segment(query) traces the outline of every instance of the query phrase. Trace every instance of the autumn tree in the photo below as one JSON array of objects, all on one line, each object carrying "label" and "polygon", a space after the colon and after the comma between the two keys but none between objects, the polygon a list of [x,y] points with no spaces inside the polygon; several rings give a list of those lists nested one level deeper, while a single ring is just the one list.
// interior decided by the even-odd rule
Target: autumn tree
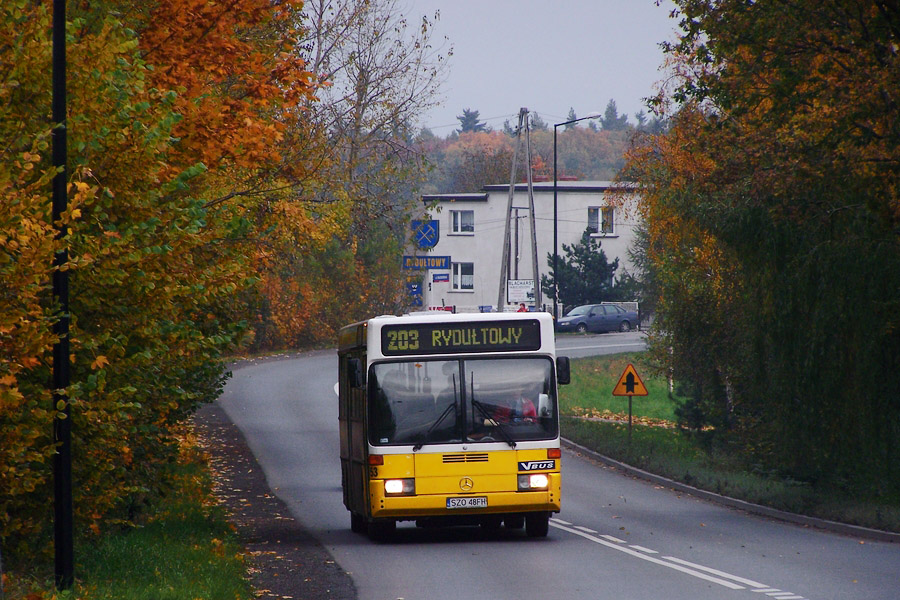
[{"label": "autumn tree", "polygon": [[[0,202],[0,266],[15,300],[2,293],[0,376],[0,521],[4,559],[31,561],[47,548],[50,514],[46,509],[53,449],[49,418],[55,414],[45,387],[49,377],[53,307],[47,281],[53,252],[62,242],[68,250],[71,287],[72,386],[65,391],[73,423],[76,522],[86,535],[107,525],[132,523],[155,495],[165,491],[183,421],[200,403],[214,400],[225,379],[221,356],[238,348],[246,331],[243,295],[255,290],[254,250],[261,233],[252,218],[279,198],[261,193],[263,182],[287,182],[278,142],[291,108],[313,91],[301,60],[278,50],[294,47],[289,32],[298,3],[245,2],[240,7],[174,0],[101,11],[77,3],[70,13],[68,52],[68,133],[70,152],[70,211],[64,216],[71,234],[55,242],[49,216],[51,167],[47,150],[49,102],[46,74],[50,72],[49,8],[39,2],[0,8],[0,63],[3,99],[0,126],[6,143],[0,156],[0,185],[16,203]],[[200,14],[206,27],[196,28]]]},{"label": "autumn tree", "polygon": [[[699,3],[679,0],[683,37],[667,49],[678,84],[658,100],[657,109],[670,108],[671,128],[667,136],[648,136],[631,154],[627,177],[642,184],[642,213],[648,227],[649,251],[661,289],[656,350],[686,385],[702,421],[713,425],[721,440],[743,450],[747,461],[820,485],[851,485],[865,495],[900,491],[899,448],[900,407],[890,399],[900,397],[900,294],[900,242],[896,233],[900,219],[900,123],[895,99],[900,92],[900,66],[896,48],[900,16],[891,2],[830,0],[816,3],[738,2]],[[864,388],[846,382],[867,382]]]},{"label": "autumn tree", "polygon": [[513,152],[513,146],[516,142],[500,132],[461,133],[456,140],[448,144],[441,150],[440,158],[433,152],[430,158],[434,166],[431,179],[440,193],[478,192],[485,184],[508,182]]},{"label": "autumn tree", "polygon": [[[557,131],[557,167],[559,176],[598,180],[612,180],[624,165],[624,154],[629,142],[629,133],[624,131],[592,130],[588,127],[576,126],[569,130]],[[541,157],[543,163],[553,168],[553,136],[551,130],[543,131],[532,131],[533,154]]]},{"label": "autumn tree", "polygon": [[400,258],[409,231],[408,222],[418,208],[415,190],[425,171],[424,159],[413,147],[413,127],[422,111],[436,101],[436,94],[443,77],[445,57],[452,49],[432,42],[432,17],[410,22],[394,0],[309,0],[301,13],[304,36],[296,47],[307,60],[319,86],[317,100],[304,103],[304,120],[297,131],[289,131],[289,146],[302,156],[309,175],[298,181],[305,193],[291,207],[307,216],[310,223],[329,225],[312,229],[305,235],[282,239],[268,251],[262,274],[264,281],[259,314],[264,316],[255,322],[256,346],[264,348],[291,346],[331,340],[340,325],[376,312],[396,312],[405,308],[404,281]]},{"label": "autumn tree", "polygon": [[[467,138],[463,135],[452,135],[443,140],[430,138],[419,146],[433,168],[427,175],[427,189],[431,192],[451,193],[463,191],[476,191],[486,184],[508,182],[513,147],[517,142],[516,133],[510,124],[509,131],[476,134]],[[558,167],[560,176],[600,180],[612,180],[624,165],[624,153],[631,135],[627,131],[613,132],[574,126],[569,130],[558,131]],[[553,154],[553,136],[550,130],[530,131],[533,159],[532,166],[535,177],[552,178]],[[524,169],[517,170],[524,182]],[[502,156],[498,151],[503,148]]]}]

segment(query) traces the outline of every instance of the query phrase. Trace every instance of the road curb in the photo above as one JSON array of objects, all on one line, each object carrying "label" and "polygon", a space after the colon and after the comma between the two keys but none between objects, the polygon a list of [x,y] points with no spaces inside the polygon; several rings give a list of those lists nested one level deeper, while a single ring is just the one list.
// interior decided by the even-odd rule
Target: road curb
[{"label": "road curb", "polygon": [[755,504],[697,488],[643,470],[605,456],[565,438],[561,438],[564,447],[582,454],[632,475],[697,497],[751,513],[805,526],[818,528],[850,536],[891,543],[900,543],[900,533],[896,533],[842,523],[793,513]]}]

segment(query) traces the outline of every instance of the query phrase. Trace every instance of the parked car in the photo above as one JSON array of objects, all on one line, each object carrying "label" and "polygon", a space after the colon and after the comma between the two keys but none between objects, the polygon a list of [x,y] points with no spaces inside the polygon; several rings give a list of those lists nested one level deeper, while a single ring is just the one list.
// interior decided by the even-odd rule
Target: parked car
[{"label": "parked car", "polygon": [[626,310],[616,305],[610,304],[593,304],[575,307],[557,322],[556,329],[560,332],[597,332],[618,331],[627,332],[638,325],[638,317],[636,312]]}]

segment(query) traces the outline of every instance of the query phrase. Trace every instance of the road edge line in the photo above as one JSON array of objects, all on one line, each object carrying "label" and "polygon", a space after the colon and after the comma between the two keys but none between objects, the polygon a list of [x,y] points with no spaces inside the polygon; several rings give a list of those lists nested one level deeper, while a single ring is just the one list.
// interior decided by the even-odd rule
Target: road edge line
[{"label": "road edge line", "polygon": [[814,527],[851,536],[892,543],[900,543],[900,533],[896,533],[797,514],[733,498],[691,486],[632,466],[599,453],[565,438],[560,438],[564,446],[571,450],[584,454],[598,461],[640,478],[720,504],[752,513],[800,525]]}]

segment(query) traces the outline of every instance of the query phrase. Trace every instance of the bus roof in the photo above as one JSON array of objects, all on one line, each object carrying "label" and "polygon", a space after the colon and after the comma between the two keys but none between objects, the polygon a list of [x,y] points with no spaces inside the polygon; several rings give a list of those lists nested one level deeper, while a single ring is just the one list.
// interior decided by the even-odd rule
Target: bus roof
[{"label": "bus roof", "polygon": [[[442,330],[442,324],[447,326],[445,333],[449,337],[452,331],[471,330],[476,331],[473,338],[462,337],[471,343],[471,353],[496,352],[535,351],[554,352],[553,320],[550,314],[545,312],[469,313],[454,314],[442,311],[435,311],[399,316],[384,315],[349,325],[341,329],[339,335],[339,352],[366,345],[374,356],[392,354],[381,340],[382,331],[392,330],[396,331],[408,326],[433,340],[436,331]],[[520,335],[525,332],[526,337],[520,339],[520,343],[494,343],[485,338],[482,344],[481,336],[490,334],[500,340],[505,338],[496,328],[509,329],[505,324],[512,324],[517,322],[523,322],[516,335]],[[448,342],[452,348],[447,350],[446,354],[456,354],[467,351],[466,347]],[[424,354],[445,354],[437,348],[423,344],[422,349]],[[464,328],[463,324],[473,324],[473,328]],[[417,353],[411,350],[402,354],[412,355]]]}]

